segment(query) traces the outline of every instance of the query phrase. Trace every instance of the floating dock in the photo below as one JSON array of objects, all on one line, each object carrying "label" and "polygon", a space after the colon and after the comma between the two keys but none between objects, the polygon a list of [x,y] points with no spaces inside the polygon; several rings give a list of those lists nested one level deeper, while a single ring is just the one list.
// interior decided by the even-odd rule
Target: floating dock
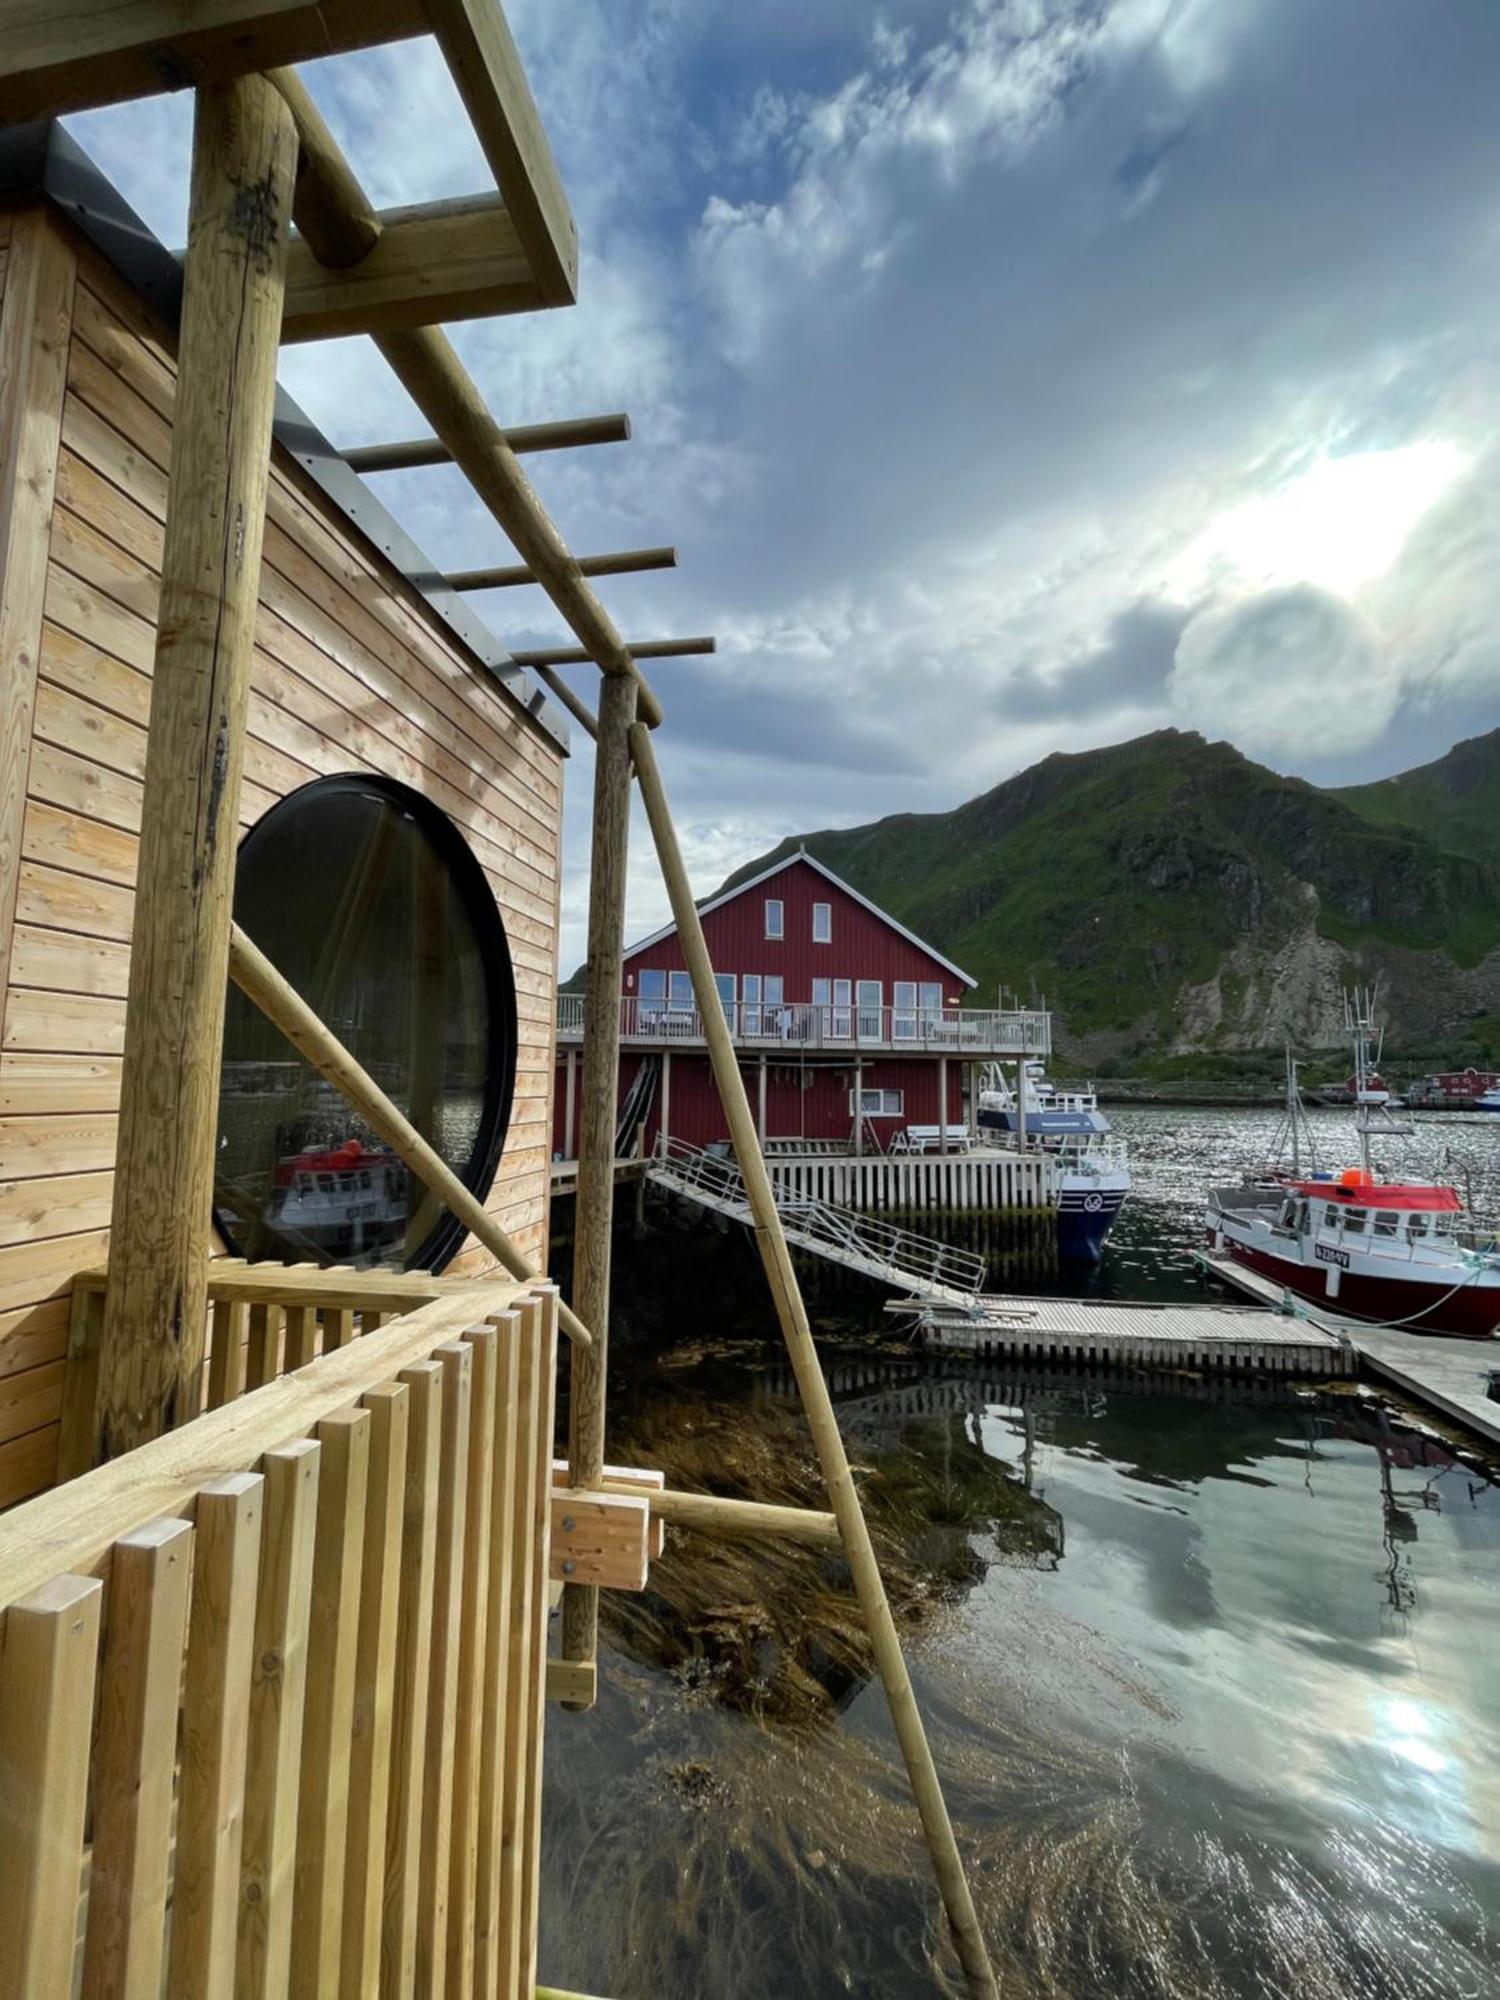
[{"label": "floating dock", "polygon": [[1242,1308],[984,1295],[962,1307],[919,1296],[890,1302],[888,1312],[915,1314],[923,1343],[948,1353],[1065,1363],[1074,1367],[1135,1366],[1200,1371],[1327,1377],[1357,1373],[1358,1355],[1345,1333],[1301,1319]]},{"label": "floating dock", "polygon": [[[1489,1396],[1491,1378],[1500,1375],[1500,1339],[1478,1341],[1366,1325],[1302,1307],[1290,1324],[1327,1329],[1347,1341],[1365,1370],[1431,1411],[1496,1445],[1500,1445],[1500,1404]],[[1247,1270],[1220,1253],[1201,1252],[1199,1261],[1208,1275],[1234,1287],[1274,1311],[1285,1312],[1286,1292],[1272,1281]]]}]

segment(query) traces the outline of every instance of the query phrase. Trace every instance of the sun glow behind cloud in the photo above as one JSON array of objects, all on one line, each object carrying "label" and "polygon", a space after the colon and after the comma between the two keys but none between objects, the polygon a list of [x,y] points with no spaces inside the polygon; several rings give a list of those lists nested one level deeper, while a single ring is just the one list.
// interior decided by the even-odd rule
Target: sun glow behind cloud
[{"label": "sun glow behind cloud", "polygon": [[1417,523],[1471,466],[1471,457],[1450,440],[1430,439],[1391,449],[1321,457],[1302,474],[1220,513],[1188,547],[1172,575],[1173,594],[1188,598],[1215,587],[1266,589],[1306,582],[1348,598],[1389,571]]}]

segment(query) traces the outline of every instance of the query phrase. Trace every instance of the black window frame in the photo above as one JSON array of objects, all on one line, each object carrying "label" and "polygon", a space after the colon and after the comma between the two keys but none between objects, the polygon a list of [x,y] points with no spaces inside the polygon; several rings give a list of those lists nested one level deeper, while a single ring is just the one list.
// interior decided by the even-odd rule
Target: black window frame
[{"label": "black window frame", "polygon": [[[245,860],[274,817],[313,797],[374,795],[413,820],[431,843],[468,918],[478,945],[490,1026],[489,1053],[494,1057],[496,1025],[509,1025],[500,1064],[487,1064],[484,1093],[474,1146],[464,1167],[453,1168],[461,1182],[482,1202],[491,1190],[508,1135],[513,1111],[520,1028],[514,970],[504,918],[483,868],[458,826],[428,796],[384,775],[350,772],[318,777],[282,796],[243,834],[236,851],[236,896]],[[469,1231],[445,1206],[427,1236],[398,1268],[440,1273],[459,1251]],[[215,1203],[212,1219],[231,1255],[240,1255],[232,1228]],[[387,1259],[372,1268],[392,1268]]]}]

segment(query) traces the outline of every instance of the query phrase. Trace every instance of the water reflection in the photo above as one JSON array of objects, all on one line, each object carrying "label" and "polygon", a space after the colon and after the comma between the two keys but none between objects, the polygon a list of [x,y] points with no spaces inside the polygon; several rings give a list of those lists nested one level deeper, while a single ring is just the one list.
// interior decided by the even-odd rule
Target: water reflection
[{"label": "water reflection", "polygon": [[[1486,1469],[1359,1395],[1125,1380],[1107,1385],[1033,1371],[929,1373],[906,1359],[857,1353],[831,1359],[841,1422],[856,1451],[984,1921],[1009,1995],[1443,2000],[1491,1994],[1500,1891],[1500,1696],[1485,1643],[1500,1533],[1500,1494]],[[856,1633],[807,1651],[845,1580],[819,1558],[815,1574],[754,1550],[719,1568],[707,1542],[677,1537],[680,1603],[632,1608],[612,1629],[600,1709],[550,1731],[544,1977],[615,1996],[912,1996],[962,1991],[942,1938],[880,1691],[863,1677]],[[772,1356],[670,1367],[620,1408],[619,1451],[670,1464],[674,1437],[717,1491],[781,1475],[796,1490],[803,1465]],[[755,1693],[755,1648],[727,1675],[691,1621],[729,1614],[729,1628],[772,1636]],[[769,1690],[800,1677],[831,1697],[790,1717]],[[770,1440],[754,1465],[729,1448],[734,1438]]]}]

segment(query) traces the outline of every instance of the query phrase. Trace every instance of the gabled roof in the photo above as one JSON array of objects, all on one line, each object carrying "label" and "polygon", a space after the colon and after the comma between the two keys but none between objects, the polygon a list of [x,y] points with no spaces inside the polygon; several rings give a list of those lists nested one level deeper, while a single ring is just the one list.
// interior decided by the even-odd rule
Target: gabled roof
[{"label": "gabled roof", "polygon": [[[705,916],[767,882],[797,863],[807,865],[894,931],[950,972],[968,987],[976,988],[976,980],[840,877],[804,848],[800,848],[757,875],[726,890],[698,906],[700,916]],[[625,956],[630,957],[674,934],[678,927],[671,923],[626,948]]]}]

